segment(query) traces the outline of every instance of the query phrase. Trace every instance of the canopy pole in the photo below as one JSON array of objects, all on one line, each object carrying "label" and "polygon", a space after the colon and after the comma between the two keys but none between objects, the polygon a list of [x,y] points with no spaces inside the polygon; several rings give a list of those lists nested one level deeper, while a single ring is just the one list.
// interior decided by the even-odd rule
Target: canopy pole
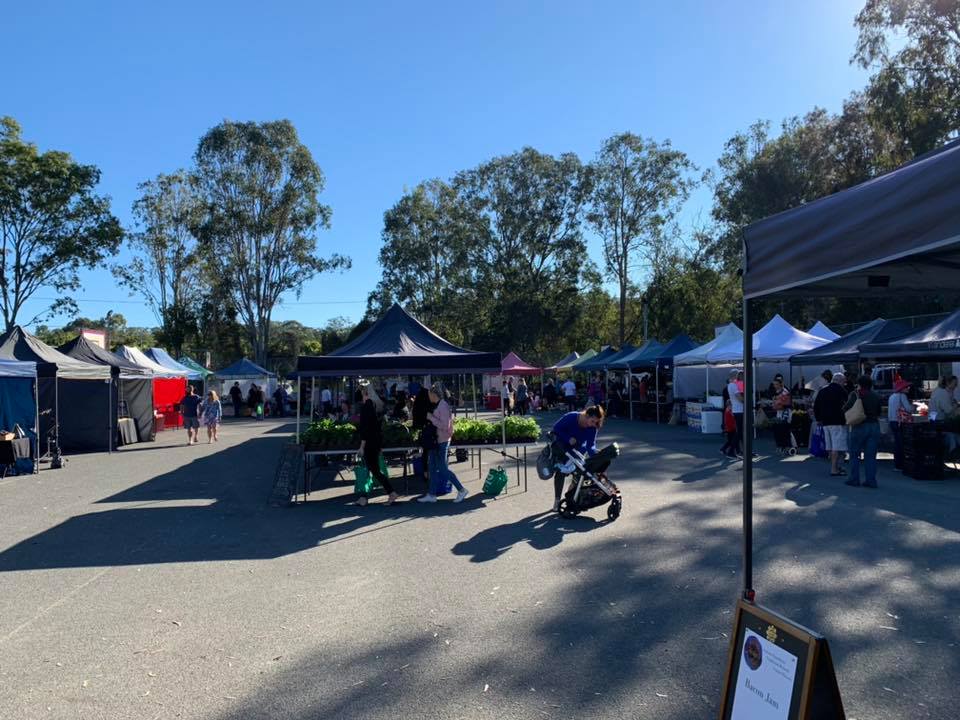
[{"label": "canopy pole", "polygon": [[660,418],[659,409],[660,405],[659,392],[659,358],[655,363],[655,403],[657,419],[657,424],[660,424]]},{"label": "canopy pole", "polygon": [[742,491],[743,561],[743,598],[752,602],[755,596],[755,592],[752,586],[752,557],[753,553],[752,514],[753,469],[752,465],[753,453],[754,416],[753,407],[755,403],[754,398],[755,376],[753,359],[752,336],[750,329],[749,300],[744,297],[743,304],[743,350],[745,381],[744,396],[745,403],[743,422],[743,487]]},{"label": "canopy pole", "polygon": [[476,392],[476,386],[475,382],[476,378],[476,373],[471,373],[471,384],[473,400],[474,414],[475,421],[478,417],[478,402]]},{"label": "canopy pole", "polygon": [[39,378],[35,373],[34,378],[35,402],[35,419],[34,436],[35,440],[34,457],[34,474],[39,474],[39,458],[41,453],[40,446],[39,402]]},{"label": "canopy pole", "polygon": [[632,371],[628,366],[628,388],[629,410],[629,414],[630,420],[634,420],[634,414],[632,394]]},{"label": "canopy pole", "polygon": [[113,453],[113,444],[111,436],[111,423],[113,411],[113,395],[112,391],[113,387],[113,380],[112,375],[108,383],[108,422],[107,426],[108,436],[108,453]]},{"label": "canopy pole", "polygon": [[314,375],[311,379],[310,405],[311,413],[311,420],[315,414],[314,399],[316,382],[316,378]]},{"label": "canopy pole", "polygon": [[302,389],[302,378],[298,376],[297,383],[298,381],[297,398],[297,407],[296,430],[296,443],[300,444],[300,432],[301,410],[303,396]]}]

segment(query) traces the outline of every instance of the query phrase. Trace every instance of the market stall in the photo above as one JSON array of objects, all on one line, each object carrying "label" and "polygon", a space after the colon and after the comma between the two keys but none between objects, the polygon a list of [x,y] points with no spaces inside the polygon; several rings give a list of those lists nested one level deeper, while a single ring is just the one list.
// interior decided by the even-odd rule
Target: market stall
[{"label": "market stall", "polygon": [[38,450],[36,429],[38,425],[38,388],[36,363],[24,361],[0,360],[0,431],[11,433],[19,426],[27,436],[25,441],[14,442],[18,438],[8,439],[0,439],[0,464],[5,475],[14,468],[19,472],[28,472],[37,470],[36,461],[39,455]]},{"label": "market stall", "polygon": [[[502,367],[500,353],[476,352],[458,347],[439,336],[395,303],[391,308],[366,331],[350,343],[325,356],[299,356],[296,373],[301,382],[308,380],[314,386],[317,378],[410,376],[414,375],[459,374],[470,375],[475,396],[476,391],[475,376],[500,371]],[[514,458],[507,453],[507,444],[505,434],[500,444],[487,447],[505,457]],[[306,451],[304,467],[304,486],[308,484],[307,474],[313,452]],[[297,437],[300,441],[301,415],[298,403],[297,426]],[[404,447],[403,452],[414,451],[414,447]],[[479,454],[482,449],[470,450]]]},{"label": "market stall", "polygon": [[[115,406],[113,410],[116,420],[118,441],[125,443],[154,440],[154,411],[153,379],[151,370],[139,366],[91,342],[82,335],[78,335],[75,339],[59,347],[59,351],[68,356],[78,360],[110,368],[113,391],[112,395]],[[125,425],[124,420],[128,420],[133,426],[132,432],[121,427]]]},{"label": "market stall", "polygon": [[211,381],[219,387],[218,391],[224,404],[229,403],[229,390],[235,383],[239,383],[243,398],[247,398],[251,385],[255,384],[262,388],[268,401],[271,399],[277,387],[277,376],[246,358],[243,358],[212,374]]},{"label": "market stall", "polygon": [[46,449],[48,438],[57,437],[60,449],[72,451],[111,451],[116,430],[116,424],[109,368],[68,357],[19,327],[15,327],[0,337],[0,359],[18,360],[36,363],[39,413],[39,443],[41,454]]},{"label": "market stall", "polygon": [[155,431],[182,426],[182,418],[177,407],[185,394],[187,383],[186,374],[182,371],[174,371],[155,362],[143,352],[137,348],[129,346],[121,346],[116,349],[115,354],[140,368],[148,370],[152,373],[153,401],[155,413]]}]

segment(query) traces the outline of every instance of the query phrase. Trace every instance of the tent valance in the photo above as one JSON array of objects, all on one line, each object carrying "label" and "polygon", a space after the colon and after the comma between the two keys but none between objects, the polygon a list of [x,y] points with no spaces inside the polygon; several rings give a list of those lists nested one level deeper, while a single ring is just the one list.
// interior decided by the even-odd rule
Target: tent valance
[{"label": "tent valance", "polygon": [[36,363],[27,361],[6,360],[0,359],[0,377],[10,377],[31,378],[35,379],[37,376]]},{"label": "tent valance", "polygon": [[501,358],[499,353],[474,352],[456,346],[442,338],[395,304],[369,329],[353,341],[326,356],[302,356],[298,358],[297,373],[299,377],[363,374],[389,375],[395,374],[468,373],[500,373]]}]

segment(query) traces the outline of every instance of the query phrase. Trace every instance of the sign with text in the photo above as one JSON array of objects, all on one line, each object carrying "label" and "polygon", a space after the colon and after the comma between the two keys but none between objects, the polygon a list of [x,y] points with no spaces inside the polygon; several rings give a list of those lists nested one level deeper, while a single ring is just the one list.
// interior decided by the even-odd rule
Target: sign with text
[{"label": "sign with text", "polygon": [[737,605],[736,614],[721,704],[719,720],[844,720],[844,714],[828,645],[825,638],[765,608],[740,600]]}]

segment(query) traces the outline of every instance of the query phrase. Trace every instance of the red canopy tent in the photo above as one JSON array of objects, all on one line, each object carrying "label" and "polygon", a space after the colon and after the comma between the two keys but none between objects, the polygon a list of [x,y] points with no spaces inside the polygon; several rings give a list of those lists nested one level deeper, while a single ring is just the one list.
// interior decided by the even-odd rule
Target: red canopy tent
[{"label": "red canopy tent", "polygon": [[533,375],[542,374],[543,368],[531,366],[524,361],[517,355],[513,352],[509,352],[503,359],[501,363],[501,374],[506,375]]}]

